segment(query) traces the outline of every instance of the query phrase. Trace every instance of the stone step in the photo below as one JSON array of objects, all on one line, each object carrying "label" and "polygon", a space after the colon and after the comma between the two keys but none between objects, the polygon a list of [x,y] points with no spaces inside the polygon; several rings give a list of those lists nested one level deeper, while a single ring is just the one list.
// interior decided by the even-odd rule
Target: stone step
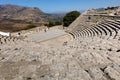
[{"label": "stone step", "polygon": [[92,27],[89,29],[93,32],[93,36],[91,37],[93,37],[97,36],[96,32],[92,29]]},{"label": "stone step", "polygon": [[85,33],[84,37],[90,37],[91,33],[89,29],[88,28],[84,30],[84,35]]},{"label": "stone step", "polygon": [[106,30],[100,26],[96,25],[97,29],[98,27],[99,29],[102,33],[101,39],[102,37],[104,40],[107,34]]},{"label": "stone step", "polygon": [[105,23],[110,23],[108,24],[112,25],[118,29],[120,29],[120,23],[118,23],[115,21],[110,22],[112,21],[105,21]]},{"label": "stone step", "polygon": [[110,35],[109,40],[111,38],[115,38],[117,34],[117,33],[116,29],[106,24],[100,24],[107,29],[108,29],[109,33],[110,31]]},{"label": "stone step", "polygon": [[110,39],[108,38],[112,35],[111,34],[108,28],[107,28],[100,24],[97,25],[101,28],[102,28],[102,29],[105,33],[107,39]]},{"label": "stone step", "polygon": [[119,27],[114,24],[108,23],[103,23],[105,24],[109,27],[113,29],[115,33],[114,40],[118,34]]},{"label": "stone step", "polygon": [[80,32],[82,36],[80,37],[84,37],[85,35],[85,31],[83,30],[81,31]]},{"label": "stone step", "polygon": [[97,30],[100,36],[101,39],[102,33],[101,28],[100,30],[97,26],[92,27]]},{"label": "stone step", "polygon": [[109,78],[109,79],[114,80],[119,80],[120,78],[120,73],[111,66],[107,66],[109,67],[105,68],[104,72],[106,73]]},{"label": "stone step", "polygon": [[93,67],[89,69],[88,72],[92,78],[94,80],[109,80],[105,77],[105,73],[102,71],[101,70],[99,67]]},{"label": "stone step", "polygon": [[97,29],[93,27],[95,27],[94,25],[92,28],[94,32],[95,32],[97,37],[100,37],[101,35]]}]

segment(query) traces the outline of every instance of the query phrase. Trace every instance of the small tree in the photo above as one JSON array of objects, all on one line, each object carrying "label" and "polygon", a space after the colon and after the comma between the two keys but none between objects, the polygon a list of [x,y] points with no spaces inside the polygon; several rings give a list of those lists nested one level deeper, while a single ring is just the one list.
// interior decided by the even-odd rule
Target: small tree
[{"label": "small tree", "polygon": [[68,27],[80,14],[80,12],[76,11],[72,11],[68,13],[63,17],[63,26]]},{"label": "small tree", "polygon": [[55,26],[54,22],[49,22],[48,26],[50,27]]}]

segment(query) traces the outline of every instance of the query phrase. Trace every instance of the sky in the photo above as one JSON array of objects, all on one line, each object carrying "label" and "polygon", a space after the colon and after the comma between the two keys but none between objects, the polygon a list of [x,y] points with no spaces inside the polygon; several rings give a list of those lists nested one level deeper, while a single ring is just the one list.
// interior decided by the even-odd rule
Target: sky
[{"label": "sky", "polygon": [[36,7],[40,8],[43,12],[49,13],[62,12],[66,12],[76,10],[80,11],[82,10],[86,10],[92,8],[103,8],[109,6],[120,6],[120,0],[0,0],[0,5],[5,4],[10,4],[24,6],[32,7]]}]

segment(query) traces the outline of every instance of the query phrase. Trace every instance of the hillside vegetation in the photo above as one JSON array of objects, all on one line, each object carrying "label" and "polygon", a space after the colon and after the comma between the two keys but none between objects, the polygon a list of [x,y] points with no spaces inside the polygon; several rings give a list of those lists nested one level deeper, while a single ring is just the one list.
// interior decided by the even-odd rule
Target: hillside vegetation
[{"label": "hillside vegetation", "polygon": [[24,29],[29,28],[28,25],[31,25],[40,26],[49,22],[50,21],[54,22],[58,21],[62,21],[62,16],[60,15],[59,17],[59,15],[44,13],[43,11],[36,7],[27,7],[15,5],[5,4],[7,5],[0,5],[0,30],[3,31],[8,31],[12,32],[17,31]]}]

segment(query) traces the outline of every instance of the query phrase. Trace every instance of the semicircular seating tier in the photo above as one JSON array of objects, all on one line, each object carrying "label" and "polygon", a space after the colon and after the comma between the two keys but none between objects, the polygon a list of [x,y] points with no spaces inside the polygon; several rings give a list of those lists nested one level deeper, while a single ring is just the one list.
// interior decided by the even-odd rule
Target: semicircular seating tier
[{"label": "semicircular seating tier", "polygon": [[[91,17],[90,13],[88,16],[88,12],[84,12],[81,16],[80,14],[80,17],[79,17],[70,25],[68,31],[69,29],[69,33],[73,36],[74,39],[82,37],[86,38],[89,37],[99,37],[105,39],[117,39],[119,38],[120,22],[120,16],[116,16],[104,15],[96,15],[96,14]],[[95,17],[95,19],[94,19],[89,20],[89,17],[93,18]],[[97,22],[95,24],[94,20],[96,19]],[[101,18],[103,19],[99,19],[99,17]]]}]

